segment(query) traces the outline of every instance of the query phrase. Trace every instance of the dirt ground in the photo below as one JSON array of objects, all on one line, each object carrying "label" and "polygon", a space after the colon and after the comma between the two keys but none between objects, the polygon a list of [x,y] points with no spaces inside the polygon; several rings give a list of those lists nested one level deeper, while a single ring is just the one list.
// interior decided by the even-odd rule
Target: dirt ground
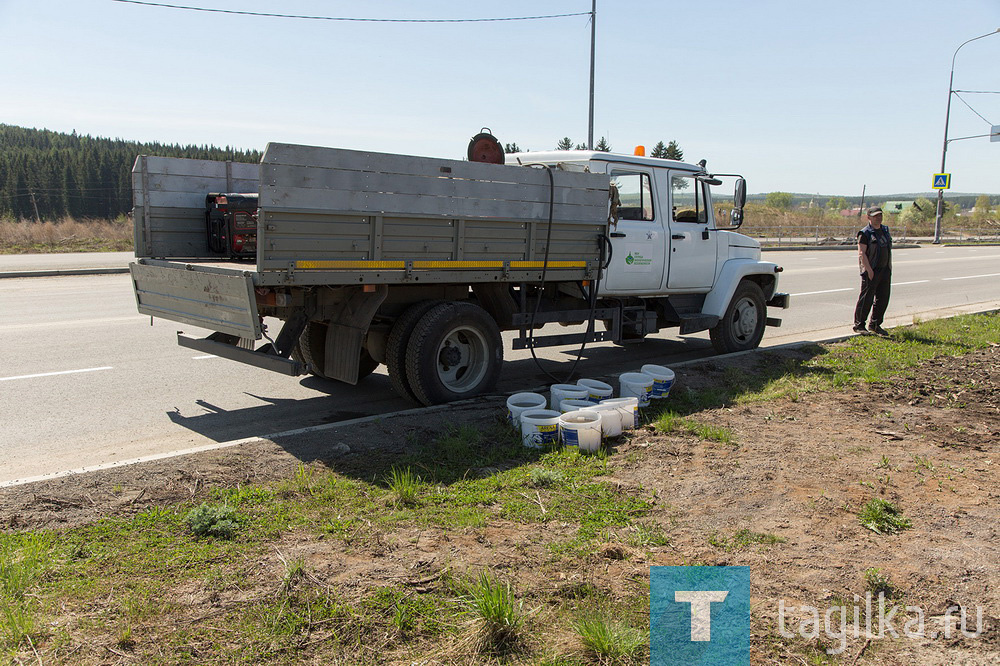
[{"label": "dirt ground", "polygon": [[[670,544],[640,549],[614,542],[601,545],[584,568],[568,569],[552,562],[545,545],[572,530],[567,524],[527,525],[496,519],[484,527],[446,531],[430,527],[402,529],[347,547],[340,541],[286,535],[280,551],[304,559],[313,576],[348,593],[393,581],[428,586],[442,566],[473,569],[487,565],[511,579],[531,597],[588,584],[614,594],[629,595],[648,587],[650,565],[748,565],[752,572],[755,627],[753,663],[823,663],[810,658],[838,647],[837,639],[800,637],[802,612],[785,613],[786,637],[779,634],[779,605],[825,609],[866,594],[866,570],[877,567],[896,591],[897,603],[921,608],[926,621],[925,638],[866,638],[863,615],[860,638],[849,635],[836,662],[882,664],[1000,664],[1000,516],[997,509],[1000,484],[1000,346],[961,357],[935,359],[893,382],[695,413],[691,418],[731,430],[733,444],[704,441],[690,434],[662,435],[648,426],[614,448],[607,480],[655,504],[649,519],[663,528]],[[403,433],[433,433],[443,422],[489,424],[502,409],[502,399],[488,399],[435,412],[384,419],[348,429],[324,431],[306,443],[260,441],[235,448],[0,490],[0,528],[8,530],[72,527],[110,515],[129,515],[154,506],[203,498],[209,488],[289,478],[302,462],[362,477],[373,456],[395,456],[405,447]],[[864,528],[857,517],[862,504],[875,496],[893,502],[912,523],[912,528],[887,537]],[[733,367],[752,369],[757,360],[751,355],[683,368],[674,392],[710,386]],[[929,636],[942,628],[948,608],[957,605],[968,612],[967,629],[974,632],[978,606],[986,629],[974,638],[953,629],[949,638]],[[241,601],[187,589],[192,617]],[[772,537],[768,543],[737,544],[740,529]],[[104,653],[96,661],[114,662],[114,654]],[[896,630],[911,616],[899,612]]]}]

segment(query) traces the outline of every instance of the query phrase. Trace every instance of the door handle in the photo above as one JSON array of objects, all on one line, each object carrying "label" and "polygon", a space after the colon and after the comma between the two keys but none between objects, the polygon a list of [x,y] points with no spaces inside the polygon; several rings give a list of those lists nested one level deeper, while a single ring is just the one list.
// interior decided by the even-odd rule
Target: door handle
[{"label": "door handle", "polygon": [[674,234],[670,237],[675,240],[681,240],[686,238],[687,237],[683,234]]},{"label": "door handle", "polygon": [[611,232],[609,237],[616,238],[622,238],[626,237],[626,233],[616,232]]}]

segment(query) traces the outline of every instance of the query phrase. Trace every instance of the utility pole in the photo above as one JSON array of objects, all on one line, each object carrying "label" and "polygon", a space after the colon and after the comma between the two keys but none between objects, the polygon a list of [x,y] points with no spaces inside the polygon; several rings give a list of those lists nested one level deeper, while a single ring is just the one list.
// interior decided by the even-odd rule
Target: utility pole
[{"label": "utility pole", "polygon": [[29,191],[34,210],[36,219],[36,222],[41,223],[39,212],[35,195],[33,188],[28,190]]},{"label": "utility pole", "polygon": [[[943,146],[942,150],[941,169],[939,173],[945,173],[946,163],[946,153],[949,141],[948,134],[951,100],[954,93],[953,85],[955,64],[958,51],[968,43],[987,37],[994,34],[1000,33],[1000,27],[993,31],[968,40],[962,43],[955,51],[952,58],[948,98],[946,110],[946,115]],[[934,235],[933,244],[940,244],[943,212],[943,188],[938,189]]]},{"label": "utility pole", "polygon": [[590,77],[589,108],[588,137],[588,150],[594,150],[594,108],[595,86],[595,59],[596,37],[596,4],[597,0],[592,0],[591,27]]}]

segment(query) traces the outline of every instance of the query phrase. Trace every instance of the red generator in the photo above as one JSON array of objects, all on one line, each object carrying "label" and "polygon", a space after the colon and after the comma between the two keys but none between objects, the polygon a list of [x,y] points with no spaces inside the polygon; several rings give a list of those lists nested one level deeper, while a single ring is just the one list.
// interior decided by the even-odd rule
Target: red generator
[{"label": "red generator", "polygon": [[232,259],[255,259],[257,247],[258,193],[211,193],[206,196],[206,215],[208,242],[211,251]]}]

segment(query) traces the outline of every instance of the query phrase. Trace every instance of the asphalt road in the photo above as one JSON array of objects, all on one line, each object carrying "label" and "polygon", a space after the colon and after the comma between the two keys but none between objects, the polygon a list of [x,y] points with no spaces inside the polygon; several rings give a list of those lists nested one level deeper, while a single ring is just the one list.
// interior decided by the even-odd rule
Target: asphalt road
[{"label": "asphalt road", "polygon": [[[393,394],[384,367],[355,387],[311,378],[291,378],[190,351],[175,344],[175,330],[202,335],[201,331],[137,315],[128,275],[16,278],[0,279],[0,332],[4,341],[0,364],[0,483],[272,434],[414,407]],[[929,247],[895,252],[893,290],[887,326],[910,323],[915,315],[928,317],[1000,307],[1000,247]],[[785,320],[781,328],[768,329],[763,346],[806,340],[820,340],[848,334],[859,282],[856,253],[848,251],[766,252],[765,259],[784,265],[780,289],[793,294],[791,310],[772,312]],[[579,369],[583,376],[598,377],[636,369],[648,361],[668,364],[711,354],[707,334],[679,337],[668,332],[626,348],[601,343],[585,350]],[[500,392],[513,392],[552,383],[525,352],[512,353],[508,345]],[[543,366],[557,376],[566,375],[576,348],[540,350]]]}]

